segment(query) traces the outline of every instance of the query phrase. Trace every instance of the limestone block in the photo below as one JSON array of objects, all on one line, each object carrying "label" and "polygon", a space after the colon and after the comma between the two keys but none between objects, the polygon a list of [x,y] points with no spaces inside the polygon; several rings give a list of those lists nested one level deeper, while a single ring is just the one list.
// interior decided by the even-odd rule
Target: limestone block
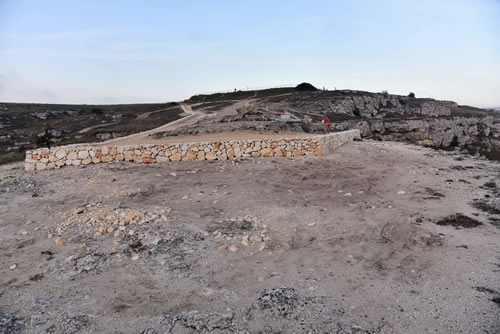
[{"label": "limestone block", "polygon": [[38,162],[36,165],[36,170],[43,170],[47,168],[47,167],[46,163]]},{"label": "limestone block", "polygon": [[69,151],[71,152],[67,155],[67,159],[70,160],[74,160],[78,158],[78,156],[76,152],[74,151]]},{"label": "limestone block", "polygon": [[89,152],[86,150],[82,150],[78,152],[78,159],[87,159],[89,156]]},{"label": "limestone block", "polygon": [[181,159],[181,157],[179,153],[175,154],[173,154],[170,158],[171,161],[180,161]]},{"label": "limestone block", "polygon": [[169,161],[169,158],[167,157],[162,156],[158,156],[156,159],[157,162],[160,163],[164,163]]},{"label": "limestone block", "polygon": [[270,148],[265,148],[261,150],[260,153],[262,157],[272,157],[273,155],[273,150]]},{"label": "limestone block", "polygon": [[216,159],[217,158],[215,153],[213,152],[209,152],[205,154],[206,161],[207,160],[212,161]]},{"label": "limestone block", "polygon": [[251,153],[251,156],[254,157],[260,157],[261,154],[260,151],[255,151]]},{"label": "limestone block", "polygon": [[192,151],[187,151],[186,155],[182,158],[182,161],[191,161],[196,160],[196,154]]}]

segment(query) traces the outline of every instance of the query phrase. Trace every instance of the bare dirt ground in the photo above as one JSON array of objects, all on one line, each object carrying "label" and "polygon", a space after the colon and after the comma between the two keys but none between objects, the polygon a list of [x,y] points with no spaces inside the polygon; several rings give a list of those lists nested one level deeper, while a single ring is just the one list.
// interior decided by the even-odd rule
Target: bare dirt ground
[{"label": "bare dirt ground", "polygon": [[146,165],[120,163],[29,173],[24,172],[20,164],[2,166],[0,173],[0,333],[432,333],[498,333],[500,329],[499,313],[500,283],[500,221],[498,180],[500,175],[499,163],[397,143],[364,141],[347,144],[325,158],[277,159],[251,159],[239,162],[189,162]]}]

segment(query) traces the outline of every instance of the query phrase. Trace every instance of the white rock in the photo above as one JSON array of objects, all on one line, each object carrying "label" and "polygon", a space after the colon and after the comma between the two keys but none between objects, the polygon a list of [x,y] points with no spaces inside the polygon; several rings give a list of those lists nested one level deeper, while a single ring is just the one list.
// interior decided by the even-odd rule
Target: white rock
[{"label": "white rock", "polygon": [[78,154],[78,158],[81,159],[87,159],[89,156],[89,152],[85,150],[81,150],[83,151],[79,151]]},{"label": "white rock", "polygon": [[67,156],[65,155],[67,155],[65,150],[63,149],[59,149],[61,150],[56,151],[55,155],[57,159],[61,159],[65,157]]}]

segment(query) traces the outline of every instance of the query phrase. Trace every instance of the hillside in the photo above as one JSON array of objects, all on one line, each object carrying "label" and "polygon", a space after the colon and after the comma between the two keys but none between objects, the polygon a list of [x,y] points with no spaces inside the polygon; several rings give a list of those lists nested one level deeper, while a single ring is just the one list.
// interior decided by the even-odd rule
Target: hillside
[{"label": "hillside", "polygon": [[136,104],[112,105],[71,105],[49,104],[15,103],[0,103],[0,163],[24,159],[24,151],[41,145],[37,140],[37,136],[42,135],[47,131],[50,135],[52,144],[56,145],[85,142],[93,142],[105,140],[151,129],[180,118],[182,110],[177,103]]},{"label": "hillside", "polygon": [[[336,131],[357,128],[361,129],[363,137],[413,143],[429,147],[448,150],[461,149],[473,154],[479,154],[493,160],[500,160],[500,114],[490,110],[460,105],[451,101],[441,101],[428,98],[418,98],[407,96],[351,90],[321,91],[298,91],[293,88],[281,88],[258,91],[194,96],[184,102],[191,104],[192,108],[203,112],[210,113],[233,109],[244,104],[253,111],[252,115],[226,117],[219,120],[226,123],[225,129],[233,129],[240,126],[267,130],[300,129],[300,125],[293,121],[287,126],[275,123],[281,113],[289,113],[300,119],[307,115],[317,122],[321,121],[322,115],[327,115]],[[194,132],[204,132],[201,126],[184,129],[185,133]],[[214,131],[213,124],[204,124],[209,131]]]}]

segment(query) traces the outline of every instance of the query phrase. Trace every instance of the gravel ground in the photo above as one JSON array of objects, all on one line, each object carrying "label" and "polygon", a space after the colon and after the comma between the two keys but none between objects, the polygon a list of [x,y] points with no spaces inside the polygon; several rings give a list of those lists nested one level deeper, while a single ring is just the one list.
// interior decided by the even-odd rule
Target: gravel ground
[{"label": "gravel ground", "polygon": [[325,158],[275,159],[251,159],[239,162],[189,162],[146,165],[119,163],[26,173],[19,163],[0,167],[0,333],[436,333],[498,333],[500,329],[500,263],[499,164],[462,155],[396,143],[363,141],[347,144]]}]

